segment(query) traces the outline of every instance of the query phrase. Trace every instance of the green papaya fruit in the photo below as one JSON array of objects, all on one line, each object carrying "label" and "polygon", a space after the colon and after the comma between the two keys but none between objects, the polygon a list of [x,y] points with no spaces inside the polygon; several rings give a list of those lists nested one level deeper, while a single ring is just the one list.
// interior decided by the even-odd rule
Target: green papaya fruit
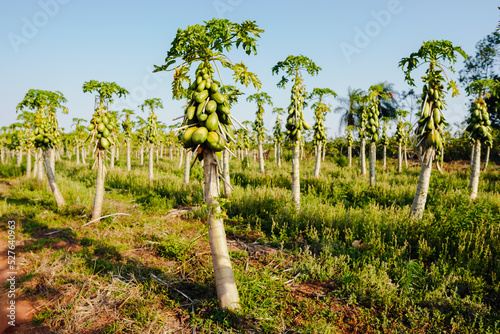
[{"label": "green papaya fruit", "polygon": [[187,116],[188,120],[194,119],[193,118],[194,116],[196,111],[196,107],[194,106],[192,106],[187,109]]},{"label": "green papaya fruit", "polygon": [[206,108],[206,112],[210,114],[211,114],[217,110],[217,104],[214,100],[211,100],[207,103]]},{"label": "green papaya fruit", "polygon": [[209,93],[208,90],[202,90],[202,91],[196,94],[195,98],[196,102],[200,103],[206,100],[208,96]]},{"label": "green papaya fruit", "polygon": [[218,92],[213,94],[212,94],[211,98],[217,102],[219,104],[223,104],[225,101],[225,99],[223,95]]},{"label": "green papaya fruit", "polygon": [[214,131],[218,130],[219,126],[219,120],[217,114],[218,113],[213,113],[209,115],[206,121],[205,125],[208,131]]},{"label": "green papaya fruit", "polygon": [[183,132],[181,139],[184,148],[188,148],[194,146],[194,145],[191,139],[192,138],[192,134],[197,130],[197,127],[195,126],[188,128]]},{"label": "green papaya fruit", "polygon": [[97,129],[99,132],[103,132],[105,128],[105,124],[102,122],[98,124]]},{"label": "green papaya fruit", "polygon": [[208,131],[207,128],[203,127],[200,127],[194,131],[191,137],[193,144],[198,145],[203,144],[206,140],[208,135]]},{"label": "green papaya fruit", "polygon": [[110,144],[109,140],[104,137],[101,137],[100,139],[100,143],[102,148],[107,149],[110,145]]}]

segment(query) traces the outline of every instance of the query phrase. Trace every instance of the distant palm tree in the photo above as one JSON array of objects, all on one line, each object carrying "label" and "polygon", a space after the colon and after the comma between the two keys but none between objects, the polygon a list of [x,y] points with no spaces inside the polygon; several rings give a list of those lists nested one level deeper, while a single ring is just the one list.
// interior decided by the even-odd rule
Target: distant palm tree
[{"label": "distant palm tree", "polygon": [[358,125],[362,107],[361,103],[361,99],[364,93],[362,89],[353,89],[349,87],[348,90],[348,97],[339,97],[337,98],[340,104],[334,111],[338,113],[342,113],[340,127],[345,126],[356,126]]}]

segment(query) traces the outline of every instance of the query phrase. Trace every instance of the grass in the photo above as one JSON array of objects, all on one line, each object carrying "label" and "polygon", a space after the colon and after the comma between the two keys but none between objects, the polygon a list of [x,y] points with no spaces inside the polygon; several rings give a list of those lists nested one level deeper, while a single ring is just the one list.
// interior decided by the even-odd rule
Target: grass
[{"label": "grass", "polygon": [[[237,314],[222,311],[217,306],[202,192],[202,169],[195,163],[189,186],[182,183],[183,171],[176,168],[178,162],[163,159],[155,167],[155,181],[152,188],[147,184],[147,165],[140,167],[135,160],[133,171],[128,175],[119,161],[116,168],[107,174],[103,214],[123,213],[86,226],[93,200],[94,170],[66,161],[57,164],[57,179],[68,206],[58,210],[46,184],[24,178],[15,166],[3,165],[0,169],[4,200],[0,201],[2,221],[14,218],[18,221],[18,240],[23,261],[23,278],[19,287],[23,298],[39,299],[45,306],[36,312],[34,321],[53,331],[87,333],[157,333],[167,330],[189,333],[194,326],[198,332],[263,333],[443,333],[497,333],[500,326],[500,265],[500,190],[498,169],[482,174],[478,199],[470,203],[467,192],[468,174],[463,172],[433,173],[424,220],[414,221],[407,219],[419,171],[413,168],[397,174],[392,160],[388,170],[377,170],[377,185],[372,188],[355,167],[350,169],[326,159],[319,179],[312,176],[314,160],[308,159],[301,161],[302,211],[294,211],[290,188],[290,161],[285,161],[279,170],[271,159],[266,164],[266,175],[259,174],[257,163],[251,160],[249,168],[237,160],[232,161],[233,196],[224,203],[226,231],[243,311]],[[178,216],[172,214],[177,208],[196,207],[188,213]],[[46,232],[62,230],[49,236]]]}]

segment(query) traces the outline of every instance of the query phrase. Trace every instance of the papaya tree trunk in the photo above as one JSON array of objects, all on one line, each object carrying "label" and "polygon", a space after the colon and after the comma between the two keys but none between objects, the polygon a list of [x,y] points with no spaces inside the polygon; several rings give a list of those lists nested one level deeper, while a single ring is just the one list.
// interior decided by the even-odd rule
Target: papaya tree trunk
[{"label": "papaya tree trunk", "polygon": [[31,148],[28,148],[27,155],[26,154],[27,160],[27,166],[26,171],[26,175],[29,179],[31,176],[32,163],[31,154]]},{"label": "papaya tree trunk", "polygon": [[43,160],[45,167],[45,169],[50,188],[52,192],[58,207],[62,207],[66,205],[65,201],[62,195],[56,182],[54,171],[51,165],[51,158],[54,154],[54,150],[49,148],[43,151]]},{"label": "papaya tree trunk", "polygon": [[402,152],[402,144],[400,141],[398,144],[398,165],[397,169],[398,173],[401,173],[402,169],[402,159],[403,161]]},{"label": "papaya tree trunk", "polygon": [[120,147],[118,146],[116,146],[116,160],[119,161],[120,153]]},{"label": "papaya tree trunk", "polygon": [[404,156],[405,168],[408,169],[408,165],[407,152],[407,148],[405,144],[404,146]]},{"label": "papaya tree trunk", "polygon": [[480,169],[481,165],[480,161],[481,149],[481,144],[480,140],[476,140],[475,143],[473,152],[474,152],[471,163],[471,170],[469,190],[470,192],[470,199],[473,200],[477,197],[478,188],[480,173]]},{"label": "papaya tree trunk", "polygon": [[155,145],[151,144],[149,146],[149,158],[148,165],[149,185],[151,186],[153,183],[153,176],[154,178],[153,171],[153,166],[154,160],[153,162],[154,154],[154,146]]},{"label": "papaya tree trunk", "polygon": [[131,142],[130,138],[128,138],[126,139],[127,151],[127,172],[130,172],[131,170]]},{"label": "papaya tree trunk", "polygon": [[76,164],[80,164],[80,147],[78,144],[76,147]]},{"label": "papaya tree trunk", "polygon": [[366,174],[366,162],[365,151],[365,147],[366,143],[364,138],[362,138],[361,141],[359,159],[360,159],[361,175],[365,176]]},{"label": "papaya tree trunk", "polygon": [[140,165],[143,166],[144,162],[144,148],[143,144],[141,144],[140,149]]},{"label": "papaya tree trunk", "polygon": [[16,166],[19,167],[21,166],[22,162],[22,152],[23,152],[22,148],[19,148],[16,155]]},{"label": "papaya tree trunk", "polygon": [[386,162],[387,163],[386,153],[387,149],[386,145],[384,145],[383,148],[383,167],[385,170],[387,166]]},{"label": "papaya tree trunk", "polygon": [[369,167],[369,172],[370,186],[371,186],[375,185],[376,179],[375,175],[376,173],[375,167],[376,159],[376,143],[372,142],[370,145]]},{"label": "papaya tree trunk", "polygon": [[97,219],[101,217],[102,209],[104,194],[105,168],[104,162],[105,156],[105,151],[99,149],[96,156],[97,161],[96,162],[97,167],[96,188],[95,194],[94,203],[92,214],[92,220]]},{"label": "papaya tree trunk", "polygon": [[38,150],[36,147],[34,150],[34,162],[33,171],[31,177],[34,178],[38,178]]},{"label": "papaya tree trunk", "polygon": [[282,148],[279,142],[277,145],[277,164],[278,168],[281,168],[281,164]]},{"label": "papaya tree trunk", "polygon": [[184,184],[189,184],[190,180],[190,169],[191,163],[192,151],[186,151],[185,155],[184,168]]},{"label": "papaya tree trunk", "polygon": [[182,163],[185,161],[183,160],[184,154],[184,149],[180,149],[180,155],[179,160],[178,169],[181,169],[182,167]]},{"label": "papaya tree trunk", "polygon": [[489,161],[490,152],[490,148],[489,144],[486,148],[486,154],[485,159],[484,170],[482,171],[486,172],[487,170],[488,165]]},{"label": "papaya tree trunk", "polygon": [[204,199],[209,207],[208,219],[209,225],[209,236],[211,253],[212,257],[217,295],[221,308],[233,309],[240,309],[239,297],[229,255],[223,221],[220,214],[221,209],[217,201],[219,194],[218,169],[215,154],[212,150],[204,149],[203,153],[204,169]]},{"label": "papaya tree trunk", "polygon": [[352,166],[352,147],[353,146],[349,145],[347,150],[348,160],[348,167],[351,168]]},{"label": "papaya tree trunk", "polygon": [[321,165],[322,151],[322,145],[320,141],[316,147],[316,154],[315,159],[316,157],[314,172],[314,177],[319,177]]},{"label": "papaya tree trunk", "polygon": [[258,151],[259,165],[259,169],[260,173],[265,173],[264,161],[263,150],[263,145],[261,140],[259,138],[258,143]]},{"label": "papaya tree trunk", "polygon": [[37,178],[39,181],[43,180],[44,176],[43,158],[42,154],[42,150],[39,148],[37,151],[37,157],[36,162],[38,166],[37,167]]},{"label": "papaya tree trunk", "polygon": [[230,183],[230,154],[227,150],[223,150],[222,152],[223,168],[223,176],[225,180],[224,185],[224,193],[226,197],[230,197],[232,195],[232,191]]},{"label": "papaya tree trunk", "polygon": [[49,154],[49,157],[50,165],[54,174],[55,174],[55,150],[56,149],[52,148],[48,150]]},{"label": "papaya tree trunk", "polygon": [[326,153],[326,141],[322,146],[323,150],[322,148],[322,161],[325,161]]},{"label": "papaya tree trunk", "polygon": [[276,161],[277,157],[277,144],[275,141],[274,146],[274,158]]},{"label": "papaya tree trunk", "polygon": [[85,147],[81,147],[81,159],[83,164],[86,164],[86,157],[87,153]]},{"label": "papaya tree trunk", "polygon": [[292,156],[292,192],[293,202],[297,211],[300,211],[300,206],[301,208],[300,201],[300,145],[297,141],[292,144],[292,151],[293,149]]},{"label": "papaya tree trunk", "polygon": [[173,149],[171,144],[169,147],[169,155],[170,161],[173,161]]},{"label": "papaya tree trunk", "polygon": [[156,161],[158,165],[159,162],[159,148],[157,148],[155,149],[156,157]]},{"label": "papaya tree trunk", "polygon": [[432,170],[433,160],[435,154],[434,149],[431,147],[424,152],[420,158],[421,170],[418,182],[416,193],[410,211],[410,218],[421,220],[422,219],[429,187],[430,179]]},{"label": "papaya tree trunk", "polygon": [[114,145],[112,145],[110,149],[110,169],[113,169],[114,167],[115,162],[115,158],[116,146]]},{"label": "papaya tree trunk", "polygon": [[3,147],[1,147],[0,152],[0,160],[1,164],[5,164],[5,148]]}]

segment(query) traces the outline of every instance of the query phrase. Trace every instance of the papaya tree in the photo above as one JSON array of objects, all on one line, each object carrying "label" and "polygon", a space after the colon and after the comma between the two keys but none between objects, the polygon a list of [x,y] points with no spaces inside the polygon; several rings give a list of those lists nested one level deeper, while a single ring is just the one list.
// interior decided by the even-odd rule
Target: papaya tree
[{"label": "papaya tree", "polygon": [[282,148],[281,146],[284,139],[284,134],[282,131],[282,122],[280,118],[280,116],[284,111],[284,109],[275,107],[273,110],[273,113],[277,114],[276,120],[273,129],[273,137],[275,149],[275,157],[277,164],[278,168],[281,168],[281,164]]},{"label": "papaya tree", "polygon": [[[219,87],[223,86],[221,76],[219,81],[214,78],[215,69],[219,73],[219,65],[233,71],[234,80],[246,86],[251,82],[258,90],[261,84],[256,75],[248,71],[243,62],[233,64],[223,52],[229,51],[233,46],[237,48],[242,47],[246,54],[256,54],[256,41],[262,31],[252,20],[237,24],[225,19],[213,19],[201,25],[188,26],[185,30],[179,29],[167,54],[164,65],[155,67],[155,71],[169,70],[178,59],[182,63],[173,68],[175,72],[172,90],[174,97],[184,94],[191,98],[184,113],[181,138],[183,145],[197,154],[197,158],[203,160],[204,168],[204,199],[208,206],[209,236],[218,298],[221,308],[240,309],[239,298],[227,246],[220,206],[217,199],[219,197],[218,170],[219,164],[216,153],[225,149],[227,141],[234,137],[233,124],[237,120],[231,115],[227,98],[219,92]],[[195,72],[195,78],[192,82],[187,74],[192,65],[199,62]],[[188,84],[187,88],[183,86],[184,81]]]},{"label": "papaya tree", "polygon": [[500,86],[499,81],[491,79],[482,79],[471,82],[466,90],[469,95],[476,95],[475,99],[471,106],[470,115],[466,121],[468,125],[466,129],[470,134],[470,137],[473,142],[473,153],[471,161],[471,171],[469,189],[470,195],[470,199],[474,200],[477,196],[480,173],[480,165],[481,147],[482,143],[487,143],[492,142],[492,129],[486,101],[491,95],[491,93],[495,94],[499,90]]},{"label": "papaya tree", "polygon": [[39,152],[36,157],[36,161],[39,179],[43,172],[42,161],[45,169],[50,188],[54,196],[57,206],[60,207],[67,205],[56,182],[54,169],[50,158],[53,153],[56,146],[60,144],[61,131],[60,131],[56,115],[56,110],[62,110],[63,113],[67,113],[67,109],[63,104],[66,100],[62,93],[58,91],[54,92],[41,90],[30,89],[22,100],[17,106],[18,111],[27,110],[36,110],[32,136],[30,139]]},{"label": "papaya tree", "polygon": [[117,154],[118,146],[115,144],[120,142],[119,139],[118,113],[118,111],[108,110],[107,116],[109,120],[109,123],[113,125],[110,130],[111,134],[110,134],[113,139],[114,137],[114,143],[111,143],[109,151],[110,151],[110,169],[113,169],[115,164],[115,160],[117,156]]},{"label": "papaya tree", "polygon": [[445,107],[444,95],[446,91],[444,85],[447,81],[447,88],[455,96],[459,94],[456,84],[453,80],[447,80],[445,68],[448,68],[450,72],[454,72],[454,68],[445,66],[444,61],[453,64],[457,61],[458,54],[467,59],[466,53],[460,47],[454,46],[450,41],[442,40],[432,40],[423,43],[419,50],[408,57],[402,58],[399,64],[405,75],[405,80],[410,86],[415,86],[414,80],[411,76],[412,71],[422,64],[428,64],[425,74],[422,78],[424,83],[423,89],[421,110],[415,132],[417,145],[421,151],[420,159],[421,169],[416,192],[410,211],[410,218],[422,219],[427,197],[433,162],[436,152],[440,150],[443,144],[442,140],[445,121],[441,110]]},{"label": "papaya tree", "polygon": [[91,132],[90,136],[95,160],[94,166],[97,166],[96,181],[96,187],[93,207],[92,212],[92,220],[100,219],[101,215],[104,195],[104,191],[105,175],[106,171],[105,166],[105,153],[114,142],[114,131],[117,126],[115,122],[110,122],[109,115],[110,108],[113,101],[113,96],[124,97],[128,94],[127,90],[119,86],[114,82],[99,82],[95,80],[91,80],[84,83],[82,88],[84,93],[96,93],[94,107],[94,113],[88,128]]},{"label": "papaya tree", "polygon": [[381,99],[388,99],[392,98],[392,92],[386,92],[384,84],[378,84],[370,87],[368,97],[368,107],[365,113],[367,120],[367,127],[366,127],[368,138],[370,142],[369,173],[370,186],[375,185],[375,175],[376,171],[375,167],[376,159],[376,144],[379,138],[379,118],[380,112],[379,108]]},{"label": "papaya tree", "polygon": [[23,121],[24,133],[24,140],[25,148],[27,152],[26,156],[27,160],[26,175],[29,179],[31,177],[32,167],[32,152],[34,145],[33,141],[30,140],[36,118],[36,114],[32,112],[26,111],[28,110],[23,110],[17,117],[18,120]]},{"label": "papaya tree", "polygon": [[149,150],[149,163],[148,167],[149,183],[152,186],[154,174],[153,176],[154,153],[155,147],[157,144],[159,137],[157,126],[157,116],[154,111],[155,108],[163,108],[162,100],[158,98],[154,98],[152,99],[146,99],[143,104],[139,106],[143,112],[144,112],[147,107],[149,109],[149,113],[147,121],[146,136],[146,140]]},{"label": "papaya tree", "polygon": [[314,117],[315,121],[313,128],[314,132],[313,137],[313,143],[315,150],[315,159],[314,177],[319,177],[320,170],[323,150],[321,149],[326,142],[327,138],[324,123],[325,117],[327,113],[331,111],[331,105],[324,103],[323,100],[324,97],[331,96],[336,97],[337,95],[333,90],[326,88],[314,88],[308,99],[312,101],[316,101],[312,106],[315,113]]},{"label": "papaya tree", "polygon": [[81,125],[81,123],[88,122],[84,119],[80,118],[73,118],[72,120],[74,127],[75,125],[74,137],[74,141],[76,157],[76,163],[80,165],[80,151],[81,153],[82,159],[82,163],[86,164],[85,160],[85,157],[83,153],[84,147],[84,143],[85,139],[88,135],[85,130],[85,126]]},{"label": "papaya tree", "polygon": [[364,176],[366,175],[366,143],[368,122],[368,113],[367,111],[368,95],[364,94],[360,98],[360,105],[362,105],[360,110],[359,121],[357,126],[360,143],[359,163],[361,171],[361,175]]},{"label": "papaya tree", "polygon": [[349,168],[352,167],[352,149],[354,141],[353,135],[352,134],[353,126],[347,126],[346,131],[346,138],[348,154],[348,166]]},{"label": "papaya tree", "polygon": [[382,130],[381,143],[383,147],[383,168],[386,169],[387,165],[387,147],[389,144],[389,138],[387,134],[387,130],[388,124],[387,125],[388,119],[387,117],[383,117],[382,120],[383,121]]},{"label": "papaya tree", "polygon": [[133,131],[134,124],[131,120],[130,116],[134,114],[134,111],[129,109],[122,109],[122,115],[126,117],[125,118],[122,122],[122,127],[125,138],[126,144],[126,164],[127,172],[131,172],[131,139]]},{"label": "papaya tree", "polygon": [[[397,114],[398,119],[396,129],[394,136],[395,141],[398,145],[398,165],[397,169],[398,173],[401,173],[402,169],[403,157],[403,152],[402,151],[403,145],[407,136],[407,133],[406,128],[407,124],[403,121],[403,117],[407,117],[406,116],[409,112],[404,110],[399,110],[398,109]],[[406,149],[405,152],[406,154]]]},{"label": "papaya tree", "polygon": [[284,88],[290,79],[293,81],[291,93],[291,102],[288,108],[288,116],[286,124],[286,134],[292,145],[292,194],[295,207],[299,212],[300,208],[300,149],[299,144],[302,139],[302,129],[308,130],[310,126],[304,119],[303,111],[305,100],[307,96],[301,72],[305,71],[312,76],[317,75],[321,69],[310,59],[302,55],[296,56],[290,55],[283,61],[279,61],[272,69],[273,75],[278,75],[280,71],[284,72],[283,76],[277,84],[278,88]]},{"label": "papaya tree", "polygon": [[265,173],[264,161],[263,150],[263,143],[265,139],[265,134],[266,130],[264,127],[264,121],[263,119],[264,109],[263,105],[266,104],[272,105],[271,97],[265,92],[260,92],[249,96],[247,99],[248,102],[255,102],[257,105],[256,119],[253,125],[253,128],[257,136],[258,150],[259,169],[260,173]]}]

